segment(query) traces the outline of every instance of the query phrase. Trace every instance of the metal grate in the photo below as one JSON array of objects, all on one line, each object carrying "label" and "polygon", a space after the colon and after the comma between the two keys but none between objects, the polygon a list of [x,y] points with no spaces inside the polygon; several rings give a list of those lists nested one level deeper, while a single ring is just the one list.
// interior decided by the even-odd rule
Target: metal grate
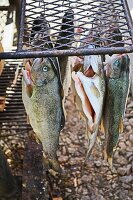
[{"label": "metal grate", "polygon": [[[1,84],[0,91],[0,97],[6,97],[6,102],[5,107],[3,112],[0,112],[0,128],[1,136],[5,136],[14,134],[14,130],[16,131],[15,134],[22,133],[23,131],[27,132],[27,130],[32,129],[29,127],[31,126],[27,124],[27,119],[24,107],[22,100],[22,96],[21,92],[22,88],[21,83],[21,68],[18,64],[11,62],[10,62],[5,65],[5,66],[1,76],[0,77],[0,86]],[[18,75],[17,80],[15,80],[15,72],[18,72]]]},{"label": "metal grate", "polygon": [[[129,52],[133,52],[133,27],[128,7],[126,0],[58,0],[22,0],[22,8],[20,28],[20,32],[18,44],[18,51],[14,53],[10,53],[0,54],[0,57],[5,58],[17,58],[51,56],[71,55],[98,54],[116,53]],[[97,48],[88,48],[88,44],[93,44]]]}]

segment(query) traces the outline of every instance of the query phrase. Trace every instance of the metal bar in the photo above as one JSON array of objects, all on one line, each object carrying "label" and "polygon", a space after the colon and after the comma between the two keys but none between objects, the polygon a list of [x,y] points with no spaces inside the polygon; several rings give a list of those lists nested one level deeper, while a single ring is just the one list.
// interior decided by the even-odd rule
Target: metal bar
[{"label": "metal bar", "polygon": [[43,57],[47,57],[66,56],[84,55],[97,55],[106,54],[125,53],[129,53],[133,52],[133,46],[129,46],[127,47],[120,47],[100,48],[90,49],[84,48],[86,49],[65,50],[61,50],[43,51],[24,51],[10,52],[0,53],[0,59],[15,59],[30,58]]},{"label": "metal bar", "polygon": [[10,6],[0,6],[0,11],[6,11],[10,10]]},{"label": "metal bar", "polygon": [[[23,45],[23,41],[24,29],[24,24],[25,14],[25,10],[26,0],[21,0],[21,16],[20,25],[19,32],[18,43],[17,50],[21,50]],[[13,58],[15,58],[14,56]]]},{"label": "metal bar", "polygon": [[127,19],[127,23],[128,21],[127,25],[129,29],[130,33],[132,37],[132,42],[133,40],[133,23],[129,8],[127,1],[128,0],[121,0],[122,3],[124,8],[124,12]]}]

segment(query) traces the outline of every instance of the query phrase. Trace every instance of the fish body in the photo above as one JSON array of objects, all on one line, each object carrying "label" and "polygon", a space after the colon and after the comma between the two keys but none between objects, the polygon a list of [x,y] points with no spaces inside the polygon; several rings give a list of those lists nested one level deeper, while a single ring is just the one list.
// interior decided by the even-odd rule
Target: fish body
[{"label": "fish body", "polygon": [[[57,57],[46,57],[44,58],[37,58],[30,60],[25,61],[25,69],[22,70],[23,75],[22,86],[22,97],[25,108],[31,125],[37,137],[41,141],[43,148],[44,160],[45,168],[49,170],[52,169],[52,170],[60,172],[60,166],[58,162],[57,155],[56,153],[59,145],[59,138],[60,132],[64,125],[64,115],[62,105],[62,85],[61,81],[59,65]],[[36,33],[36,35],[31,34],[34,38],[32,38],[32,43],[37,47],[40,42],[41,36],[43,36],[40,30],[39,25],[42,26],[42,21],[42,17],[41,20],[35,21],[41,24],[38,25],[39,33]],[[49,43],[52,44],[50,37],[46,35],[47,40],[46,43],[43,43],[44,48],[51,48],[51,45],[48,45]],[[44,21],[46,27],[48,27],[46,23],[46,18]],[[45,30],[45,35],[47,32]],[[36,38],[39,37],[39,41],[38,38]],[[44,30],[44,25],[43,28]],[[35,38],[35,42],[34,41]]]},{"label": "fish body", "polygon": [[[89,146],[87,154],[89,156],[95,143],[99,127],[100,121],[101,123],[101,118],[102,114],[104,97],[105,91],[105,85],[103,68],[102,63],[100,59],[100,56],[90,55],[89,56],[85,56],[83,59],[83,64],[82,68],[83,68],[82,72],[80,71],[76,72],[72,72],[72,77],[75,82],[75,88],[77,93],[80,98],[81,101],[80,110],[82,105],[82,110],[85,115],[85,117],[87,120]],[[87,48],[91,48],[90,46]]]},{"label": "fish body", "polygon": [[[26,85],[24,80],[23,79],[22,90],[22,97],[27,114],[28,114],[30,123],[33,129],[36,134],[38,139],[42,142],[44,153],[44,157],[47,158],[53,169],[57,171],[59,170],[59,165],[57,161],[57,157],[56,152],[58,148],[59,142],[59,138],[60,132],[64,125],[64,121],[62,106],[62,99],[60,91],[60,87],[59,80],[55,71],[53,68],[52,64],[49,59],[50,58],[41,59],[38,58],[34,60],[31,69],[32,90],[32,94],[31,97],[28,96],[26,90]],[[39,62],[40,59],[40,64]]]},{"label": "fish body", "polygon": [[[61,50],[66,50],[71,48],[74,37],[74,13],[72,9],[70,8],[67,10],[66,10],[62,19],[61,29],[60,30],[59,35],[58,37],[55,45],[56,49]],[[61,78],[64,93],[64,97],[62,102],[64,111],[66,117],[66,113],[64,105],[65,99],[68,95],[69,90],[71,83],[71,73],[70,60],[69,56],[62,56],[58,57],[58,59],[60,68]]]},{"label": "fish body", "polygon": [[113,152],[116,148],[119,136],[120,133],[124,131],[122,126],[125,109],[129,88],[129,59],[128,55],[124,54],[121,55],[115,55],[111,56],[111,63],[107,66],[110,68],[108,76],[106,76],[106,90],[105,105],[103,115],[103,124],[105,132],[106,138],[105,157],[108,161],[111,166],[112,166],[112,160]]}]

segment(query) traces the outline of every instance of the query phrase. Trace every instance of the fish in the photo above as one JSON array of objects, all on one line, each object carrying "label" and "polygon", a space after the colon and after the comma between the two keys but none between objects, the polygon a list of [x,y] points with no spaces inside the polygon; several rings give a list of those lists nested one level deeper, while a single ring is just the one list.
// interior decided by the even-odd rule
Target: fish
[{"label": "fish", "polygon": [[[80,98],[82,105],[82,109],[86,119],[87,119],[88,135],[88,140],[89,142],[87,154],[86,159],[91,153],[94,145],[96,141],[97,135],[101,121],[104,100],[105,90],[105,83],[103,67],[100,57],[101,56],[95,55],[86,55],[88,56],[84,56],[83,62],[83,71],[79,71],[77,72],[73,71],[72,74],[72,78],[75,82],[75,88],[77,93]],[[95,48],[94,46],[90,45],[89,44],[88,48]]]},{"label": "fish", "polygon": [[[55,47],[59,50],[67,50],[71,48],[74,38],[74,11],[70,8],[67,10],[66,10],[62,19],[61,27],[59,33],[58,37],[56,41]],[[69,90],[71,83],[71,74],[70,57],[68,56],[63,55],[63,56],[58,57],[59,64],[60,68],[61,76],[62,86],[63,84],[64,97],[62,102],[63,106],[64,113],[66,118],[67,112],[66,114],[65,105],[64,107],[65,100],[68,95]]]},{"label": "fish", "polygon": [[104,156],[105,158],[108,162],[111,168],[112,168],[113,164],[113,156],[115,149],[116,149],[119,137],[119,134],[123,132],[123,120],[125,112],[126,104],[129,91],[129,81],[130,83],[129,76],[129,70],[130,60],[128,55],[126,54],[113,54],[107,62],[105,62],[106,85],[106,89],[105,102],[103,113],[103,126],[105,134],[105,143]]},{"label": "fish", "polygon": [[[62,104],[62,86],[59,68],[59,63],[57,57],[45,57],[41,58],[37,58],[25,61],[25,67],[22,71],[23,76],[22,85],[22,97],[25,108],[31,125],[35,133],[37,138],[41,141],[43,148],[44,165],[45,169],[49,171],[52,170],[56,172],[61,172],[61,168],[57,156],[57,150],[59,146],[59,137],[60,133],[64,126],[65,122],[63,109]],[[39,38],[39,44],[40,42],[40,38],[38,33],[35,34],[38,34],[34,36],[37,42],[37,35]],[[46,40],[46,46],[44,42],[44,47],[50,47]],[[49,37],[48,42],[52,43]],[[34,42],[34,37],[31,41]],[[46,18],[44,21],[46,25]]]},{"label": "fish", "polygon": [[14,178],[11,173],[11,171],[6,160],[4,153],[1,147],[0,148],[0,198],[3,199],[3,198],[5,199],[13,197],[16,193],[18,188],[17,187],[16,182]]}]

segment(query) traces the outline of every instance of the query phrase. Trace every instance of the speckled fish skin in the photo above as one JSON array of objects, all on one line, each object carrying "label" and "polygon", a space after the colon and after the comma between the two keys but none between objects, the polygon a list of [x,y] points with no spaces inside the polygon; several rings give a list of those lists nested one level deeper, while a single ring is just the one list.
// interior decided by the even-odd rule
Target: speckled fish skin
[{"label": "speckled fish skin", "polygon": [[[63,127],[65,122],[63,110],[62,105],[62,86],[59,67],[58,58],[54,57],[47,57],[45,58],[36,58],[29,61],[27,60],[25,65],[26,73],[22,70],[23,75],[22,90],[22,97],[25,108],[31,125],[37,137],[41,142],[43,147],[44,157],[44,162],[46,170],[52,169],[56,171],[60,172],[61,169],[57,157],[57,151],[59,144],[59,138],[60,132]],[[36,23],[38,24],[38,28],[35,35],[32,34],[33,39],[32,40],[32,44],[38,49],[40,46],[40,41],[44,48],[52,48],[52,43],[47,30],[49,26],[44,16],[41,15],[39,21],[37,18]],[[41,42],[44,35],[46,39],[47,38],[46,42]],[[29,91],[27,93],[27,87]],[[28,88],[29,84],[31,87]],[[28,76],[27,74],[28,71]]]},{"label": "speckled fish skin", "polygon": [[112,168],[112,161],[113,151],[114,151],[118,141],[119,135],[123,130],[122,129],[122,122],[124,115],[126,102],[128,94],[129,88],[129,65],[130,61],[128,55],[126,54],[122,54],[124,55],[114,55],[111,57],[110,72],[109,77],[106,77],[106,94],[104,111],[103,116],[103,125],[105,130],[106,138],[105,157],[109,163]]},{"label": "speckled fish skin", "polygon": [[23,80],[22,89],[22,97],[26,111],[29,117],[30,123],[33,129],[36,134],[38,139],[42,142],[44,152],[44,156],[48,161],[49,165],[49,169],[51,166],[55,171],[59,171],[60,168],[57,159],[56,151],[57,151],[59,144],[59,138],[60,132],[64,125],[64,119],[62,107],[62,99],[61,95],[60,90],[59,80],[48,58],[41,59],[38,58],[34,60],[34,61],[31,68],[31,76],[32,82],[33,92],[31,97],[28,97],[24,81]]}]

